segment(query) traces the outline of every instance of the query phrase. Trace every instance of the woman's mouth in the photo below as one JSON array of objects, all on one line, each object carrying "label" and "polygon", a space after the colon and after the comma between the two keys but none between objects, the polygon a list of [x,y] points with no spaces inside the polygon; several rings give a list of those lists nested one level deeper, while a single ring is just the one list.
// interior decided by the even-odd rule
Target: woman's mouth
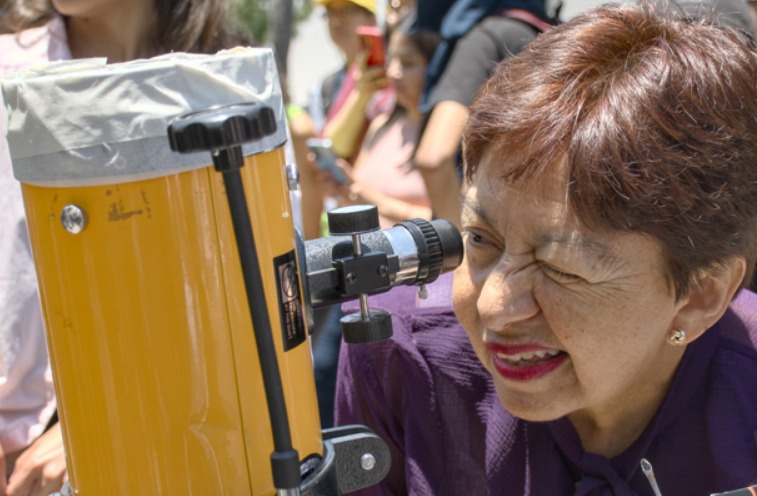
[{"label": "woman's mouth", "polygon": [[503,378],[516,381],[525,381],[540,378],[552,372],[568,358],[567,353],[556,349],[542,348],[532,348],[528,351],[517,349],[524,347],[504,346],[487,343],[487,347],[492,351],[492,363],[495,369]]},{"label": "woman's mouth", "polygon": [[558,355],[562,352],[558,350],[550,349],[548,350],[543,350],[512,355],[497,354],[498,357],[516,366],[523,366],[532,365]]}]

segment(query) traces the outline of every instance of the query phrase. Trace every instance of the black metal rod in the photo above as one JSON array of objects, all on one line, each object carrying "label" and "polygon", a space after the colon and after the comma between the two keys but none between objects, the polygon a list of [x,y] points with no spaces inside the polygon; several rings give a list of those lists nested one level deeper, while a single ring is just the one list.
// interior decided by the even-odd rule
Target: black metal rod
[{"label": "black metal rod", "polygon": [[240,259],[249,308],[251,315],[261,368],[268,408],[274,444],[274,452],[271,456],[274,486],[278,489],[288,489],[299,488],[301,481],[298,452],[293,449],[285,399],[269,317],[266,305],[264,287],[256,250],[251,222],[241,175],[238,169],[223,171],[223,177]]}]

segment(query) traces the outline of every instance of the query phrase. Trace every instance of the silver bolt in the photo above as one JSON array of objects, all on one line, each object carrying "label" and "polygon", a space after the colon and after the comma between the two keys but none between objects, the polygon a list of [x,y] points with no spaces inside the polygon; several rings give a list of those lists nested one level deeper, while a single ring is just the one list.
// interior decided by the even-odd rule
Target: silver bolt
[{"label": "silver bolt", "polygon": [[288,185],[290,191],[295,191],[299,190],[300,176],[296,165],[292,164],[287,164],[286,169]]},{"label": "silver bolt", "polygon": [[368,471],[372,470],[376,465],[376,458],[372,454],[368,453],[363,454],[360,460],[361,467],[365,470]]},{"label": "silver bolt", "polygon": [[87,217],[85,212],[79,207],[75,205],[68,205],[63,208],[61,215],[61,221],[65,230],[72,234],[80,234],[86,226],[87,222]]},{"label": "silver bolt", "polygon": [[424,300],[428,298],[428,293],[427,288],[425,284],[421,284],[419,287],[418,292],[418,298],[422,300]]}]

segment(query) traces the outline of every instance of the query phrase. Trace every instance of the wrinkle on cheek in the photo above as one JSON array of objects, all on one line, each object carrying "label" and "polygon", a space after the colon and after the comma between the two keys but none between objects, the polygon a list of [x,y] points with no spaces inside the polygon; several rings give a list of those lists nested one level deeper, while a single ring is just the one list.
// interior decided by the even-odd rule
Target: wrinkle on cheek
[{"label": "wrinkle on cheek", "polygon": [[602,298],[597,298],[597,294],[589,295],[587,291],[578,292],[568,291],[544,275],[534,289],[534,296],[540,306],[549,326],[564,345],[569,348],[571,342],[580,342],[585,339],[585,335],[593,328],[592,323],[600,319],[601,309],[605,307]]},{"label": "wrinkle on cheek", "polygon": [[590,283],[585,281],[566,283],[557,282],[545,275],[541,277],[543,287],[548,288],[550,293],[560,294],[560,297],[569,296],[571,305],[582,307],[591,307],[606,306],[625,303],[631,295],[643,288],[629,278],[617,279],[613,281],[597,283]]}]

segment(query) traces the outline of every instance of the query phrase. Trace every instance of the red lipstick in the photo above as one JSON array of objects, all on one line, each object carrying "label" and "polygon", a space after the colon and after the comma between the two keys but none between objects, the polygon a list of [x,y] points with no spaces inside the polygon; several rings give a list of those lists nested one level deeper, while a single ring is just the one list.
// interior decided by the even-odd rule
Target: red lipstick
[{"label": "red lipstick", "polygon": [[492,362],[495,369],[505,379],[516,381],[525,381],[539,378],[545,376],[554,370],[567,360],[568,356],[565,352],[534,344],[505,345],[494,343],[485,343],[486,347],[492,352]]}]

